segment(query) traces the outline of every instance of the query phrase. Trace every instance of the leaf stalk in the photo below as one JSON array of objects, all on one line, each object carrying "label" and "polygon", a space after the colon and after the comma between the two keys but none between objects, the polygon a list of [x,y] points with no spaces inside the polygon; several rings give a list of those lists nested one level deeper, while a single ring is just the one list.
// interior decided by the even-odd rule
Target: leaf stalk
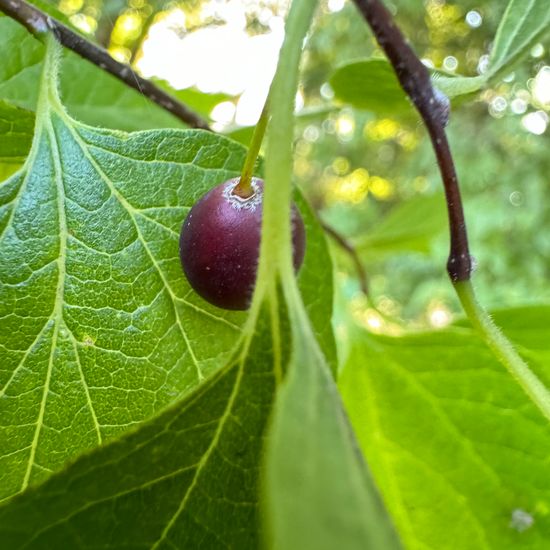
[{"label": "leaf stalk", "polygon": [[249,146],[247,154],[239,182],[232,192],[242,198],[247,198],[253,195],[254,191],[252,185],[252,179],[253,173],[268,123],[269,115],[268,99],[267,99],[262,110],[260,117],[254,130],[251,142]]},{"label": "leaf stalk", "polygon": [[493,322],[491,318],[477,300],[472,285],[470,281],[461,281],[453,285],[461,303],[471,323],[490,349],[529,396],[546,418],[550,421],[550,392],[519,355],[510,342]]}]

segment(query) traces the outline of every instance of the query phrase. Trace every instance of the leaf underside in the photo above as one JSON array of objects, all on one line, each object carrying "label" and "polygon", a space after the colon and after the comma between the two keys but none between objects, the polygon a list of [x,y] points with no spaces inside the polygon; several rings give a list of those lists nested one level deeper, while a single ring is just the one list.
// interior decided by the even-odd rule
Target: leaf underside
[{"label": "leaf underside", "polygon": [[[186,399],[132,433],[80,460],[63,472],[51,478],[38,488],[29,490],[0,510],[0,538],[10,548],[148,548],[256,548],[260,547],[259,492],[259,468],[266,424],[274,392],[274,352],[284,360],[285,354],[276,343],[285,335],[280,326],[271,322],[265,313],[258,322],[247,354],[240,350],[232,360]],[[278,334],[276,342],[271,338],[274,333]]]},{"label": "leaf underside", "polygon": [[[244,148],[230,140],[202,131],[164,130],[125,134],[82,126],[55,110],[40,126],[29,158],[23,168],[0,187],[0,500],[18,492],[58,471],[69,459],[112,438],[161,410],[194,387],[226,362],[239,338],[245,314],[220,310],[204,302],[190,288],[182,274],[178,251],[179,229],[190,206],[211,187],[238,174],[244,158]],[[328,355],[335,360],[330,323],[332,283],[330,261],[322,233],[304,203],[300,201],[308,232],[308,249],[300,281],[311,317]]]},{"label": "leaf underside", "polygon": [[[395,338],[356,333],[352,343],[352,350],[340,380],[340,388],[362,448],[367,457],[407,549],[546,549],[550,538],[550,479],[549,475],[550,431],[548,423],[517,384],[470,329],[453,327],[445,331]],[[518,346],[519,351],[546,384],[550,385],[550,309],[541,307],[507,311],[496,315],[496,321]],[[531,518],[533,523],[522,523],[521,516]]]}]

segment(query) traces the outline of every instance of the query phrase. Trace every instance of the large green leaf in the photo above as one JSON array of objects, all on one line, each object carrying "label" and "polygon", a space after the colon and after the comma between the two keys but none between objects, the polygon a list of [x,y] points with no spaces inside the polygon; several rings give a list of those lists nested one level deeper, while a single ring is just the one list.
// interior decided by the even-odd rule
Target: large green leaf
[{"label": "large green leaf", "polygon": [[[259,548],[262,540],[282,549],[334,548],[334,542],[352,543],[345,548],[399,548],[395,535],[355,445],[328,369],[322,358],[311,357],[308,346],[299,346],[291,366],[293,379],[278,405],[274,458],[284,481],[263,497],[271,504],[260,513],[262,477],[261,469],[267,422],[272,405],[277,377],[288,361],[292,339],[284,311],[265,307],[258,321],[248,326],[241,345],[230,362],[188,396],[153,420],[141,424],[136,430],[82,458],[41,485],[30,489],[0,507],[0,538],[10,550],[58,548],[102,548],[115,550],[122,547],[165,548]],[[268,525],[279,523],[281,513],[292,521],[278,526],[283,537],[263,532],[262,525],[267,519]],[[268,520],[275,508],[275,522]],[[291,503],[287,510],[280,505]]]},{"label": "large green leaf", "polygon": [[[550,426],[517,384],[470,329],[454,327],[443,331],[396,338],[369,335],[364,332],[355,332],[351,345],[352,350],[339,383],[354,427],[406,546],[411,549],[461,550],[465,548],[488,549],[547,549],[550,538]],[[550,311],[549,307],[514,310],[500,313],[496,320],[519,346],[519,350],[546,383],[550,383]]]},{"label": "large green leaf", "polygon": [[267,311],[258,324],[249,347],[243,346],[230,363],[190,395],[157,418],[140,426],[138,430],[82,458],[65,471],[52,477],[40,487],[29,490],[0,509],[0,539],[5,547],[14,550],[22,548],[101,548],[115,550],[121,548],[229,548],[252,549],[260,547],[259,496],[259,469],[264,429],[271,406],[275,383],[274,354],[284,361],[286,353],[279,344],[288,345],[288,336],[277,323],[271,324]]},{"label": "large green leaf", "polygon": [[492,76],[508,68],[527,53],[530,49],[542,36],[550,31],[550,10],[547,0],[510,0],[507,8],[499,25],[491,53],[489,71]]},{"label": "large green leaf", "polygon": [[[42,105],[30,156],[23,168],[0,186],[0,500],[20,491],[59,470],[68,460],[146,419],[191,389],[227,360],[239,336],[245,314],[222,311],[206,303],[192,291],[182,275],[178,253],[179,229],[190,206],[211,187],[239,173],[246,152],[239,144],[204,131],[167,130],[125,134],[82,125],[69,118],[60,105]],[[334,348],[330,324],[332,288],[330,259],[322,233],[306,205],[300,201],[309,237],[300,283],[310,316],[329,359],[334,362]],[[43,97],[55,96],[55,91],[47,90]]]},{"label": "large green leaf", "polygon": [[34,115],[33,113],[17,107],[7,102],[0,100],[0,162],[7,163],[21,163],[25,158],[30,148],[33,134],[34,122]]}]

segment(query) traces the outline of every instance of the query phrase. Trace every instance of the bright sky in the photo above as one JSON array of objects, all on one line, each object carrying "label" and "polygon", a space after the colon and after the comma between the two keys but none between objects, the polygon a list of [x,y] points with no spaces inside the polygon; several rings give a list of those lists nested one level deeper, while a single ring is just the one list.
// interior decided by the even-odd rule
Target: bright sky
[{"label": "bright sky", "polygon": [[242,94],[234,114],[232,105],[224,105],[214,113],[220,123],[229,123],[235,114],[235,123],[242,125],[250,125],[255,123],[261,111],[276,66],[278,54],[284,35],[284,22],[282,17],[272,16],[271,11],[266,9],[265,22],[270,29],[266,34],[251,36],[246,32],[246,0],[233,0],[227,3],[211,1],[202,8],[208,13],[213,10],[227,22],[223,25],[202,28],[190,33],[183,32],[186,26],[185,15],[181,10],[175,10],[166,18],[151,28],[148,40],[143,44],[142,55],[137,67],[145,77],[155,76],[164,79],[177,89],[193,86],[204,92],[223,92],[233,95]]},{"label": "bright sky", "polygon": [[[282,16],[273,16],[272,10],[266,7],[258,11],[258,3],[251,0],[210,0],[201,7],[204,18],[213,16],[226,22],[221,25],[200,28],[191,32],[186,32],[187,24],[185,13],[176,8],[165,18],[152,27],[142,49],[142,55],[137,64],[144,77],[156,77],[166,80],[176,89],[195,87],[204,92],[224,92],[230,95],[240,95],[237,107],[231,102],[225,102],[217,106],[211,114],[219,131],[225,125],[249,126],[256,123],[264,103],[276,66],[279,51],[284,35],[284,21]],[[533,80],[530,92],[539,106],[546,107],[550,102],[550,66],[544,66]],[[543,134],[549,122],[547,114],[542,110],[526,114],[522,119],[523,126],[532,133]],[[259,20],[270,29],[264,35],[249,36],[246,29],[246,13],[252,9],[256,9]],[[327,0],[327,10],[334,12],[341,10],[345,0]],[[271,5],[278,8],[278,13],[284,13],[289,0],[271,0]],[[469,12],[465,18],[472,27],[481,24],[481,19],[471,22],[473,12]],[[517,101],[511,105],[513,113],[522,114],[526,109],[517,112]],[[301,100],[297,97],[297,108]]]}]

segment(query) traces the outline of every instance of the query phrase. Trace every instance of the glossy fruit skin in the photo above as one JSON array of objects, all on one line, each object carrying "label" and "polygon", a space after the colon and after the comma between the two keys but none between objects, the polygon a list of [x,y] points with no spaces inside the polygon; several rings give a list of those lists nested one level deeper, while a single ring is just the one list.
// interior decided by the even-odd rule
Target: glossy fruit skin
[{"label": "glossy fruit skin", "polygon": [[[180,257],[183,270],[192,288],[207,301],[220,308],[231,310],[244,310],[249,308],[255,284],[260,245],[263,193],[263,180],[253,177],[252,184],[255,191],[253,196],[247,199],[242,199],[231,192],[240,180],[235,178],[218,185],[201,198],[191,209],[183,224],[180,237]],[[292,205],[292,216],[293,264],[296,271],[301,266],[304,257],[306,236],[303,220],[297,208]]]}]

